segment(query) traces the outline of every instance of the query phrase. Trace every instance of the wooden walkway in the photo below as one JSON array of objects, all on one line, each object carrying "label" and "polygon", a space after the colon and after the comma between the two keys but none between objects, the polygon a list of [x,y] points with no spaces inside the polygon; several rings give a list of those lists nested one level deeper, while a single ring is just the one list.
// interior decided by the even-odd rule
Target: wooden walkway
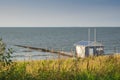
[{"label": "wooden walkway", "polygon": [[17,45],[13,45],[18,47],[27,48],[33,50],[39,51],[42,52],[46,52],[53,53],[59,55],[70,57],[73,57],[73,55],[69,55],[72,53],[69,53],[61,51],[56,51],[47,49],[34,47],[29,46]]}]

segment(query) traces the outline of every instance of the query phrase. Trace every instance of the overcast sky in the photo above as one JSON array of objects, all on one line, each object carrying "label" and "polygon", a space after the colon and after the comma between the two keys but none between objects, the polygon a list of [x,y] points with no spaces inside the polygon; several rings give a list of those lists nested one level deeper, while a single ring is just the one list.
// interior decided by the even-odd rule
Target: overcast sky
[{"label": "overcast sky", "polygon": [[98,27],[111,26],[119,26],[120,28],[120,0],[0,0],[0,27],[75,27],[86,27],[84,26],[91,27],[95,27],[100,26]]}]

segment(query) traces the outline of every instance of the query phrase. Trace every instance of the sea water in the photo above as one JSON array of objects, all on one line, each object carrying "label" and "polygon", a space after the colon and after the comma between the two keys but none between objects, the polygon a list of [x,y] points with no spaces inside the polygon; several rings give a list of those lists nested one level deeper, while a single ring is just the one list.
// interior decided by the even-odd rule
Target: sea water
[{"label": "sea water", "polygon": [[[71,50],[75,50],[75,48],[74,43],[75,43],[82,40],[88,41],[88,27],[23,27],[10,27],[2,28],[1,26],[0,31],[0,36],[6,44],[7,46],[7,48],[13,48],[15,52],[14,51],[13,56],[16,58],[14,59],[20,60],[24,57],[35,59],[46,59],[47,56],[47,59],[49,54],[49,58],[50,57],[55,55],[50,53],[39,52],[34,50],[30,50],[22,48],[15,46],[13,45],[23,45],[35,47],[49,49],[53,49],[58,51],[61,50],[66,52],[70,52]],[[120,27],[97,27],[96,30],[96,39],[97,41],[102,43],[105,47],[105,54],[110,54],[115,52],[119,53],[120,51]],[[94,28],[90,28],[91,30],[90,37],[91,35],[91,41],[95,40],[94,39]]]}]

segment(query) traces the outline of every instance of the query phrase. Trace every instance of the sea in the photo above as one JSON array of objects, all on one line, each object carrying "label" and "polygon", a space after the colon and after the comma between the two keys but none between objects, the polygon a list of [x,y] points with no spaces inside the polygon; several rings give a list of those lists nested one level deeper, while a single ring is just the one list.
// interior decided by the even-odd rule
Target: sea
[{"label": "sea", "polygon": [[77,42],[82,41],[80,40],[88,41],[88,29],[90,29],[90,40],[93,41],[94,41],[94,29],[96,29],[96,41],[101,42],[104,46],[105,50],[105,54],[120,53],[120,27],[0,27],[0,36],[6,45],[6,48],[12,48],[14,51],[12,55],[13,56],[13,60],[26,60],[30,59],[34,60],[45,59],[55,58],[58,56],[51,53],[43,52],[32,50],[27,49],[18,47],[14,45],[22,45],[34,47],[49,49],[52,49],[58,51],[63,51],[68,52],[75,51],[75,46],[73,45]]}]

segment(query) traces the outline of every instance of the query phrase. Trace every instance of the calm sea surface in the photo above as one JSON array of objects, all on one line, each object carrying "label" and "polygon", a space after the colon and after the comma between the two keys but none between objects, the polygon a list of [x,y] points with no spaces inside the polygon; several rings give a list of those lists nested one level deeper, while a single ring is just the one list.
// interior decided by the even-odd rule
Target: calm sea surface
[{"label": "calm sea surface", "polygon": [[[9,48],[13,48],[15,51],[14,55],[33,55],[40,54],[44,56],[37,57],[39,56],[35,56],[33,57],[37,59],[42,58],[40,59],[45,58],[45,54],[47,53],[33,51],[31,52],[27,52],[26,49],[20,48],[19,48],[13,45],[24,45],[36,47],[52,49],[59,50],[68,51],[68,52],[72,50],[70,49],[74,50],[74,48],[73,44],[79,41],[83,40],[87,41],[88,39],[88,28],[84,27],[86,28],[79,27],[81,28],[76,27],[70,28],[63,28],[65,27],[59,28],[24,28],[20,27],[22,28],[0,28],[0,36]],[[98,41],[102,42],[105,47],[105,53],[108,54],[115,52],[120,52],[120,28],[118,27],[108,28],[110,27],[104,28],[106,27],[99,27],[101,28],[96,28],[97,32],[97,41]],[[93,39],[94,35],[94,33],[93,29],[95,28],[91,28],[91,40],[95,40]],[[16,57],[16,59],[20,59],[22,57],[18,56],[20,57]]]}]

